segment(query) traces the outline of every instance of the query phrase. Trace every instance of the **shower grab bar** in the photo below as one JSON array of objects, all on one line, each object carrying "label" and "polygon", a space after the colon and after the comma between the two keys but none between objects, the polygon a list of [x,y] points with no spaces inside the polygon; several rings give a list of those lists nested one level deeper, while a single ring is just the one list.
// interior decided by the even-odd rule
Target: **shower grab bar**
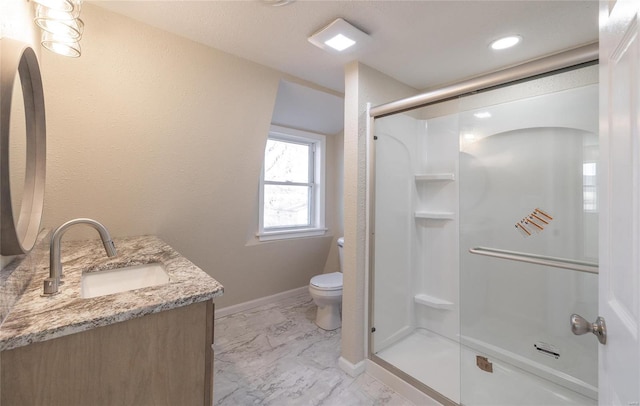
[{"label": "shower grab bar", "polygon": [[469,252],[473,254],[488,256],[503,259],[524,262],[541,265],[578,271],[587,273],[598,274],[598,264],[594,263],[569,259],[545,256],[533,254],[498,249],[483,247],[469,248]]}]

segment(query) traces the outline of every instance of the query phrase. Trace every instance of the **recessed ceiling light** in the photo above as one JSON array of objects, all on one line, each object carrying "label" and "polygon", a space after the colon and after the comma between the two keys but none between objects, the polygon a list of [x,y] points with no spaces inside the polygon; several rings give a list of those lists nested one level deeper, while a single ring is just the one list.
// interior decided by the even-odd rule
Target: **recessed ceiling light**
[{"label": "recessed ceiling light", "polygon": [[324,42],[325,44],[339,51],[342,51],[354,45],[357,42],[349,38],[342,34],[339,34],[328,40]]},{"label": "recessed ceiling light", "polygon": [[338,18],[328,25],[315,33],[307,39],[308,41],[322,49],[336,53],[345,53],[350,52],[356,49],[362,49],[363,45],[369,42],[370,38],[367,34],[350,24],[342,18]]},{"label": "recessed ceiling light", "polygon": [[522,39],[522,37],[517,35],[512,35],[514,36],[509,36],[498,39],[494,41],[490,45],[492,49],[496,50],[500,50],[509,48],[514,46],[519,43]]}]

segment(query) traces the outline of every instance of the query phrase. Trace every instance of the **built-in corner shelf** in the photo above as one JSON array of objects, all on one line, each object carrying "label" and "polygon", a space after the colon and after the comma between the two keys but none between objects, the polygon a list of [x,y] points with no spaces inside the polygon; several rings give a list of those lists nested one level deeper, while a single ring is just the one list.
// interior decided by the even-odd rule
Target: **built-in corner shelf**
[{"label": "built-in corner shelf", "polygon": [[415,174],[415,181],[420,182],[431,182],[450,181],[454,181],[455,177],[454,173],[426,173],[422,174]]},{"label": "built-in corner shelf", "polygon": [[422,211],[418,211],[414,213],[414,217],[417,219],[443,220],[453,220],[456,215],[452,212],[444,212]]},{"label": "built-in corner shelf", "polygon": [[449,310],[453,309],[454,303],[446,300],[425,294],[416,294],[414,298],[415,303],[427,306],[432,308],[444,310]]}]

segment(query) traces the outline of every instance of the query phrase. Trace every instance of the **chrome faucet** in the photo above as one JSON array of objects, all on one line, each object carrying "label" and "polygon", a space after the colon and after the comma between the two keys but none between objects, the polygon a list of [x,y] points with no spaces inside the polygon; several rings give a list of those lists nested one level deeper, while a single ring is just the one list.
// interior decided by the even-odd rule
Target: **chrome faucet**
[{"label": "chrome faucet", "polygon": [[66,230],[72,226],[78,224],[86,224],[91,226],[97,230],[103,243],[107,256],[112,257],[117,255],[116,248],[106,227],[94,220],[86,218],[77,218],[64,223],[55,230],[52,235],[50,245],[50,276],[44,280],[44,295],[53,295],[58,293],[58,288],[61,283],[62,272],[61,255],[61,239]]}]

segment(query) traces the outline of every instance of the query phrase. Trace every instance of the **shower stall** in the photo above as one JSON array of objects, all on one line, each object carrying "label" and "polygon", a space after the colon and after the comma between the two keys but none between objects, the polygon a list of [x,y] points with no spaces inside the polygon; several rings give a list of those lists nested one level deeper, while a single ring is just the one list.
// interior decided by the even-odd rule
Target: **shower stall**
[{"label": "shower stall", "polygon": [[597,178],[598,146],[598,66],[589,62],[589,53],[579,65],[502,84],[409,108],[394,108],[373,117],[370,166],[369,359],[418,387],[443,404],[486,405],[597,405],[597,339],[572,334],[569,319],[574,312],[594,321],[597,315],[598,213]]}]

